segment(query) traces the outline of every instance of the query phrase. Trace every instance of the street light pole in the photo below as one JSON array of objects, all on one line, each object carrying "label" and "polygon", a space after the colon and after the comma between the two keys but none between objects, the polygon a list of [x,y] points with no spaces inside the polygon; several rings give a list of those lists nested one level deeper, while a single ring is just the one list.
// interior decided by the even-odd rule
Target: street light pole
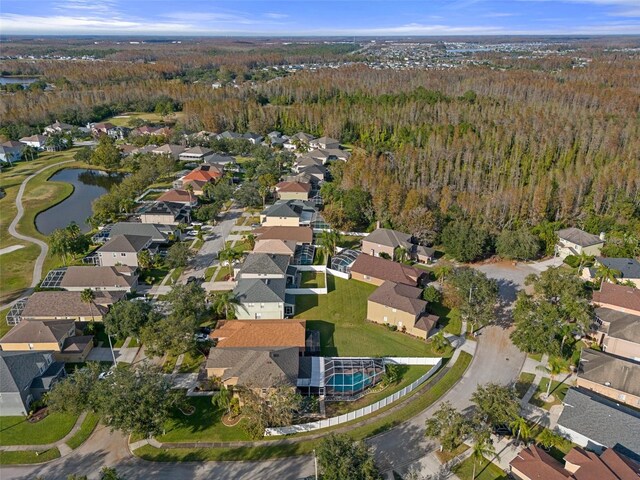
[{"label": "street light pole", "polygon": [[313,449],[314,459],[315,476],[315,480],[318,480],[318,467],[316,451],[317,450]]},{"label": "street light pole", "polygon": [[107,335],[111,352],[114,364],[114,366],[118,364],[117,363],[115,355],[113,348],[111,339],[109,334],[107,332]]}]

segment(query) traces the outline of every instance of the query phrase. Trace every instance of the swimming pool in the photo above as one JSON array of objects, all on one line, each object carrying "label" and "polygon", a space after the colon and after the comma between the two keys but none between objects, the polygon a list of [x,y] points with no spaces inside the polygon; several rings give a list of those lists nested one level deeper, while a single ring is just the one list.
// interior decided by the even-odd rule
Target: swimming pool
[{"label": "swimming pool", "polygon": [[363,372],[355,372],[348,374],[335,374],[330,377],[326,385],[328,387],[330,387],[337,392],[358,392],[371,385],[373,381],[372,378],[366,377]]}]

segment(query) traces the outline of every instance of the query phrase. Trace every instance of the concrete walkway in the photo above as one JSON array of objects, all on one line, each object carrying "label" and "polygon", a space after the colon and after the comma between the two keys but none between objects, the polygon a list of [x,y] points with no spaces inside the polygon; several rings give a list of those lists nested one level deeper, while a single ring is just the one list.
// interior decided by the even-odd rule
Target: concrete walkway
[{"label": "concrete walkway", "polygon": [[[48,244],[36,238],[21,234],[16,229],[17,225],[24,215],[24,209],[22,204],[22,200],[27,184],[30,180],[44,171],[66,163],[74,162],[76,160],[68,160],[54,164],[45,166],[29,176],[21,184],[17,195],[15,201],[17,211],[16,215],[8,227],[9,234],[15,238],[39,245],[41,251],[37,258],[33,268],[32,279],[29,289],[22,293],[20,297],[30,294],[35,286],[39,283],[42,276],[42,268],[49,249]],[[11,307],[17,300],[0,306],[0,310]]]}]

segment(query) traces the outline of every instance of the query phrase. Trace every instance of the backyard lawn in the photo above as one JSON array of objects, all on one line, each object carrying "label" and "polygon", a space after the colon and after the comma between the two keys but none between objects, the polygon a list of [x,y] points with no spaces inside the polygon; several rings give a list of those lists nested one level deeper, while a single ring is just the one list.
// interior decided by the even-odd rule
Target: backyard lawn
[{"label": "backyard lawn", "polygon": [[303,271],[301,273],[301,277],[300,288],[325,288],[325,275],[323,272]]},{"label": "backyard lawn", "polygon": [[28,422],[24,416],[0,416],[0,445],[4,446],[11,445],[47,444],[56,442],[68,434],[74,425],[77,419],[75,415],[55,413],[49,415],[43,419],[35,423]]},{"label": "backyard lawn", "polygon": [[327,356],[441,356],[434,353],[429,343],[399,332],[393,332],[386,327],[366,321],[367,307],[367,297],[378,287],[354,280],[346,280],[327,274],[328,295],[296,295],[296,313],[295,318],[308,320],[306,328],[320,331],[321,341],[321,354]]}]

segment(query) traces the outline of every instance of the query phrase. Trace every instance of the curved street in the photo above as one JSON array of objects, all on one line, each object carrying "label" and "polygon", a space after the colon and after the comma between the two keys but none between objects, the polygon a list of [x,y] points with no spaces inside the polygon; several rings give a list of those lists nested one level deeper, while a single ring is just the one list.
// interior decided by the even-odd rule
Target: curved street
[{"label": "curved street", "polygon": [[[8,231],[11,236],[18,239],[33,243],[39,246],[41,250],[34,265],[31,284],[29,289],[23,293],[28,294],[40,281],[42,274],[42,268],[48,252],[48,244],[36,238],[21,234],[15,228],[24,215],[24,209],[22,203],[22,198],[27,185],[30,180],[39,174],[48,169],[67,163],[72,162],[76,160],[67,160],[50,165],[45,166],[29,176],[21,183],[15,201],[17,211],[16,215],[9,226]],[[0,310],[11,307],[17,300],[1,306]]]}]

